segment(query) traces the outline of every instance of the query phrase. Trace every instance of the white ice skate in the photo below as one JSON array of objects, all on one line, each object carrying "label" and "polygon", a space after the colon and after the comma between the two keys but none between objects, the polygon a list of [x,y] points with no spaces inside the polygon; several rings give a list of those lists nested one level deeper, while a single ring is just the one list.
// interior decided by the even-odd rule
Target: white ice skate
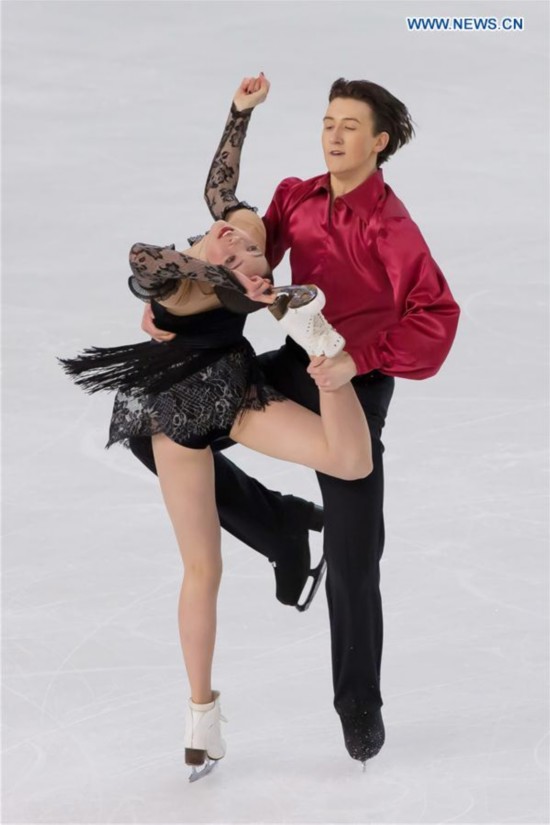
[{"label": "white ice skate", "polygon": [[[221,713],[218,691],[213,691],[213,701],[206,704],[198,704],[189,699],[186,713],[185,732],[185,763],[193,768],[189,781],[193,782],[210,773],[217,762],[225,756],[226,750],[226,744],[221,735],[220,721],[227,721]],[[196,769],[203,766],[201,770]]]},{"label": "white ice skate", "polygon": [[321,356],[334,357],[342,351],[345,345],[345,340],[326,320],[321,312],[326,300],[323,292],[313,284],[301,287],[285,287],[273,289],[279,296],[275,302],[268,307],[288,335],[301,346],[311,356]]}]

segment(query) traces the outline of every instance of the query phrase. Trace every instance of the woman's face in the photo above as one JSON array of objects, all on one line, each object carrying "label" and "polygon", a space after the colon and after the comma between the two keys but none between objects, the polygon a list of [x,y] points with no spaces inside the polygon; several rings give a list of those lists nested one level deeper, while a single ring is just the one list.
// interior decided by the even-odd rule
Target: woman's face
[{"label": "woman's face", "polygon": [[214,223],[205,237],[205,252],[208,262],[217,265],[222,265],[232,270],[237,270],[249,277],[258,276],[265,276],[270,270],[269,265],[261,249],[253,238],[245,231],[232,225],[225,221],[219,220]]}]

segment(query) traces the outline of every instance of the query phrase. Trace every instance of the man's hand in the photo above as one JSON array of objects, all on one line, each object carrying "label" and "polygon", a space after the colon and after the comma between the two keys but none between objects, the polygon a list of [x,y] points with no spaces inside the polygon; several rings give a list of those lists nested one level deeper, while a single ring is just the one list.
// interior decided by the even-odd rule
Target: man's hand
[{"label": "man's hand", "polygon": [[254,77],[244,78],[234,96],[233,102],[238,111],[256,107],[265,100],[270,88],[270,84],[262,71],[258,77]]},{"label": "man's hand", "polygon": [[324,356],[318,356],[312,357],[309,365],[307,371],[311,376],[320,390],[326,392],[335,391],[352,379],[357,374],[357,370],[354,360],[347,352],[343,351],[338,355],[332,358],[328,358]]},{"label": "man's hand", "polygon": [[166,342],[171,340],[176,337],[175,333],[162,330],[156,327],[151,306],[148,302],[145,306],[142,318],[141,329],[152,338],[158,342]]}]

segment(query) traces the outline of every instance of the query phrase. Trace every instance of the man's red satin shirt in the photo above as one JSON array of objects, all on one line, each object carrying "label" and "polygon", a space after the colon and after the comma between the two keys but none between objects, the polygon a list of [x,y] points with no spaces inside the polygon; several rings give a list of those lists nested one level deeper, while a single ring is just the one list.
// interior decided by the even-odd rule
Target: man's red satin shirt
[{"label": "man's red satin shirt", "polygon": [[353,357],[359,375],[376,369],[391,376],[421,379],[434,375],[444,362],[455,336],[460,311],[441,272],[419,230],[402,203],[384,182],[382,171],[378,170],[351,192],[335,198],[331,210],[330,177],[328,173],[305,181],[295,178],[284,179],[279,185],[263,219],[267,232],[267,258],[273,268],[278,265],[289,247],[293,284],[317,284],[326,294],[325,318],[346,338],[346,350]]}]

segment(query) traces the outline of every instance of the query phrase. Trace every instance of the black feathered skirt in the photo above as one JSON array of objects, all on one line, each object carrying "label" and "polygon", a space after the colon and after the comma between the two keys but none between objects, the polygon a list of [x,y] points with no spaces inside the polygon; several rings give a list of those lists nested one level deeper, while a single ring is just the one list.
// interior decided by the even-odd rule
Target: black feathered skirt
[{"label": "black feathered skirt", "polygon": [[178,333],[172,341],[160,343],[152,341],[112,348],[91,348],[72,359],[58,359],[64,369],[76,383],[88,392],[116,390],[107,448],[117,442],[129,447],[129,439],[163,433],[182,446],[201,449],[223,436],[228,436],[236,419],[248,410],[262,410],[273,401],[285,400],[283,396],[267,384],[252,346],[242,335],[245,317],[221,308],[189,316],[176,316],[152,301],[156,326]]}]

